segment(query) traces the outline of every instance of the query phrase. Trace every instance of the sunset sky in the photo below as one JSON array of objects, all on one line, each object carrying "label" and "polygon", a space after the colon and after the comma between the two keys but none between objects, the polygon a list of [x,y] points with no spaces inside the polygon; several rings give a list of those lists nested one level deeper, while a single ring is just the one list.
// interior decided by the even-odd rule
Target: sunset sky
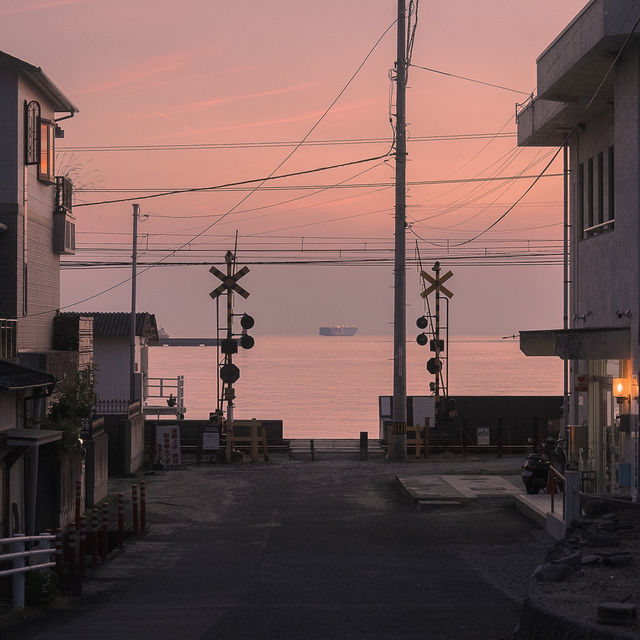
[{"label": "sunset sky", "polygon": [[[391,145],[389,72],[396,58],[396,0],[357,0],[216,2],[209,0],[3,0],[0,10],[0,49],[41,68],[81,111],[63,124],[65,138],[58,141],[58,173],[69,171],[78,190],[76,205],[238,182],[385,156]],[[513,334],[519,330],[562,326],[562,185],[559,177],[546,177],[495,227],[483,234],[526,190],[534,180],[447,182],[456,180],[539,174],[549,160],[551,149],[517,149],[514,105],[535,90],[536,58],[586,3],[582,0],[450,0],[446,3],[420,1],[407,97],[408,145],[407,255],[415,257],[417,243],[427,271],[438,258],[444,270],[453,270],[450,329],[455,334]],[[364,334],[390,333],[393,314],[393,156],[349,166],[233,188],[137,200],[144,218],[139,225],[140,263],[190,261],[194,266],[139,268],[138,309],[155,313],[159,324],[175,335],[212,335],[215,306],[207,294],[219,284],[206,265],[220,264],[237,237],[239,263],[251,268],[241,284],[252,294],[236,306],[256,317],[255,333],[316,333],[320,323],[357,323]],[[83,262],[129,261],[131,257],[132,201],[75,207],[78,250],[73,260]],[[130,302],[129,268],[100,268],[64,269],[61,305],[74,310],[127,310]],[[407,290],[409,328],[424,310],[415,266],[410,266]],[[473,82],[434,72],[440,71],[488,83]],[[550,168],[549,173],[561,172],[561,161]]]}]

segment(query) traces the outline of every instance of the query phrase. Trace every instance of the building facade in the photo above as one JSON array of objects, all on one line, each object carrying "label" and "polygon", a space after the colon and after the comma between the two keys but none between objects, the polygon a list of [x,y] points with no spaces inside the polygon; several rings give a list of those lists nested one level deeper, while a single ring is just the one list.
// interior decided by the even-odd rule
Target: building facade
[{"label": "building facade", "polygon": [[537,59],[537,94],[517,113],[518,143],[523,146],[565,146],[567,268],[565,274],[565,322],[561,330],[521,332],[520,345],[526,355],[557,355],[569,363],[566,390],[568,411],[564,422],[569,460],[582,471],[586,489],[638,498],[638,380],[640,365],[640,3],[630,0],[592,0]]},{"label": "building facade", "polygon": [[58,379],[78,368],[78,355],[52,351],[53,325],[52,320],[59,306],[60,294],[60,255],[74,250],[74,228],[71,205],[71,184],[66,178],[55,176],[55,139],[63,133],[58,122],[75,114],[77,109],[39,68],[0,51],[0,225],[0,529],[3,535],[19,532],[35,533],[38,474],[40,448],[61,438],[61,432],[40,430],[40,419],[46,411],[47,401]]}]

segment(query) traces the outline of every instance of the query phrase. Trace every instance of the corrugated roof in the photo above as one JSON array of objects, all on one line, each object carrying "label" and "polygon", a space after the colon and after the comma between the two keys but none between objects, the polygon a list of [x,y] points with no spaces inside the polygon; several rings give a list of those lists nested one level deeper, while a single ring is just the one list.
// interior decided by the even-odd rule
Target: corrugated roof
[{"label": "corrugated roof", "polygon": [[44,73],[42,69],[4,52],[0,51],[0,64],[9,65],[19,69],[23,73],[52,101],[54,110],[60,112],[68,112],[75,113],[79,110],[60,90]]},{"label": "corrugated roof", "polygon": [[49,386],[55,384],[56,378],[51,374],[25,367],[6,361],[0,360],[0,391],[13,391],[32,388]]},{"label": "corrugated roof", "polygon": [[[66,312],[59,315],[66,317],[93,317],[93,327],[94,335],[104,335],[127,336],[130,334],[131,326],[131,312]],[[155,315],[147,312],[138,312],[136,315],[136,335],[142,337],[147,338],[154,343],[158,340],[158,333]]]}]

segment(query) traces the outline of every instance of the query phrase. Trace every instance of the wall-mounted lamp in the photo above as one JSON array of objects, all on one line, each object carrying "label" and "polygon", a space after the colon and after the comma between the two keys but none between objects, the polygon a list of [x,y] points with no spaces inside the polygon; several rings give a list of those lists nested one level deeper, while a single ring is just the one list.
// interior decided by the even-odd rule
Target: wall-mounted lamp
[{"label": "wall-mounted lamp", "polygon": [[630,397],[630,381],[626,378],[613,378],[613,396],[618,399],[618,402],[622,402]]},{"label": "wall-mounted lamp", "polygon": [[616,312],[617,318],[620,319],[624,317],[626,318],[630,318],[632,314],[630,309],[628,309],[624,311],[618,310]]}]

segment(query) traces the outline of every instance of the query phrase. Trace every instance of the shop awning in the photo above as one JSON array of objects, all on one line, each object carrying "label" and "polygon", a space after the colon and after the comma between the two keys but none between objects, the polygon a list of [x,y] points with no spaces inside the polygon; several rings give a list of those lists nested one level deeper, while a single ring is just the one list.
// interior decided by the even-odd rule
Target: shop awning
[{"label": "shop awning", "polygon": [[40,429],[33,429],[15,428],[0,432],[0,439],[4,440],[5,446],[12,447],[23,447],[40,446],[60,440],[63,432],[58,430]]},{"label": "shop awning", "polygon": [[531,331],[520,331],[520,349],[526,356],[557,356],[563,359],[579,359],[590,360],[613,359],[628,359],[631,355],[631,339],[629,327],[617,328],[608,328],[566,329]]}]

